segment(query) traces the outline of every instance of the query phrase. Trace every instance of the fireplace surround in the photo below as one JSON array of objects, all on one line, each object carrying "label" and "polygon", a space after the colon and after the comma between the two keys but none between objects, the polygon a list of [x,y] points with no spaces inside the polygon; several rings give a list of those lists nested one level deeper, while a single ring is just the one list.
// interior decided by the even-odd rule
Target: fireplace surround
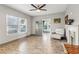
[{"label": "fireplace surround", "polygon": [[67,42],[68,44],[75,45],[79,45],[79,25],[65,25],[66,32]]}]

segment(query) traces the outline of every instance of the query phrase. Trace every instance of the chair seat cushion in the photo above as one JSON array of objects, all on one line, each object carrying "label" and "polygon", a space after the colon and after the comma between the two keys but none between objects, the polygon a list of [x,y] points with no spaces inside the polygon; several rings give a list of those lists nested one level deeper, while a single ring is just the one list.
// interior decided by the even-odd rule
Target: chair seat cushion
[{"label": "chair seat cushion", "polygon": [[52,38],[61,39],[61,37],[64,35],[58,34],[52,34]]}]

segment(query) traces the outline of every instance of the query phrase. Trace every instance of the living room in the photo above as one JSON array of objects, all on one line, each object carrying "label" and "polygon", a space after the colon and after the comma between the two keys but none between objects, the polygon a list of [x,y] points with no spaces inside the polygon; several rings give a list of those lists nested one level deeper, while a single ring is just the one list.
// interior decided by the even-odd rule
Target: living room
[{"label": "living room", "polygon": [[[30,54],[41,54],[39,53],[44,54],[62,54],[69,53],[68,51],[65,52],[63,51],[67,49],[64,49],[63,45],[66,43],[74,45],[79,45],[79,38],[78,40],[79,34],[78,27],[79,21],[78,23],[79,16],[78,18],[79,13],[78,12],[79,8],[79,4],[69,4],[71,5],[67,4],[1,4],[0,7],[0,53],[6,54],[6,53],[10,54],[14,53],[14,54],[18,53],[18,54],[20,53],[25,54],[23,53]],[[42,11],[36,11],[40,8],[41,8],[40,10]],[[35,11],[30,11],[32,9]],[[69,22],[72,20],[74,22]],[[37,7],[38,9],[34,9]],[[79,53],[79,52],[75,52],[78,53]],[[22,21],[22,25],[21,23]],[[71,53],[73,52],[69,52]],[[74,39],[76,40],[73,40]],[[35,51],[32,51],[33,50]]]}]

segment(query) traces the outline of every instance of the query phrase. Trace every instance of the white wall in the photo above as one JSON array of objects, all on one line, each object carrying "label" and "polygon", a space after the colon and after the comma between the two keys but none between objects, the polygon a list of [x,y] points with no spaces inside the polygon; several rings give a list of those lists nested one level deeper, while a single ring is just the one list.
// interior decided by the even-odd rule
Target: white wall
[{"label": "white wall", "polygon": [[[20,12],[10,8],[3,5],[0,5],[0,44],[3,43],[16,39],[24,36],[32,34],[31,33],[31,18],[33,18]],[[27,19],[27,24],[28,22],[27,29],[27,33],[23,34],[17,34],[11,35],[7,35],[6,28],[6,15],[8,14],[14,16],[25,18]]]},{"label": "white wall", "polygon": [[69,19],[74,19],[75,20],[73,24],[74,25],[79,25],[79,4],[72,4],[68,5],[68,6],[66,10],[66,16],[68,14],[69,15]]},{"label": "white wall", "polygon": [[52,22],[53,23],[52,27],[53,29],[57,28],[61,28],[59,27],[63,28],[65,24],[64,25],[64,20],[65,12],[60,12],[62,13],[57,13],[48,15],[40,16],[35,16],[32,20],[32,34],[35,34],[35,21],[38,21],[36,20],[41,21],[43,19],[49,19],[49,17],[52,21],[54,18],[61,18],[61,23],[59,24],[55,24]]}]

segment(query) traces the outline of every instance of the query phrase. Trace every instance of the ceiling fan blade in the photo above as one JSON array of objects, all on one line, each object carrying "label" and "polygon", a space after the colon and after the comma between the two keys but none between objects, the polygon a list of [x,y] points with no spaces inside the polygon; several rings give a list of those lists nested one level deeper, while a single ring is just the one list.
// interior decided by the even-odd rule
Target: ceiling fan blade
[{"label": "ceiling fan blade", "polygon": [[47,9],[39,9],[43,11],[47,11]]},{"label": "ceiling fan blade", "polygon": [[44,4],[40,7],[38,8],[40,9],[42,8],[47,5],[45,4]]},{"label": "ceiling fan blade", "polygon": [[34,7],[37,9],[37,7],[33,4],[30,5]]},{"label": "ceiling fan blade", "polygon": [[31,11],[36,11],[38,9],[30,9],[32,10],[28,10]]}]

